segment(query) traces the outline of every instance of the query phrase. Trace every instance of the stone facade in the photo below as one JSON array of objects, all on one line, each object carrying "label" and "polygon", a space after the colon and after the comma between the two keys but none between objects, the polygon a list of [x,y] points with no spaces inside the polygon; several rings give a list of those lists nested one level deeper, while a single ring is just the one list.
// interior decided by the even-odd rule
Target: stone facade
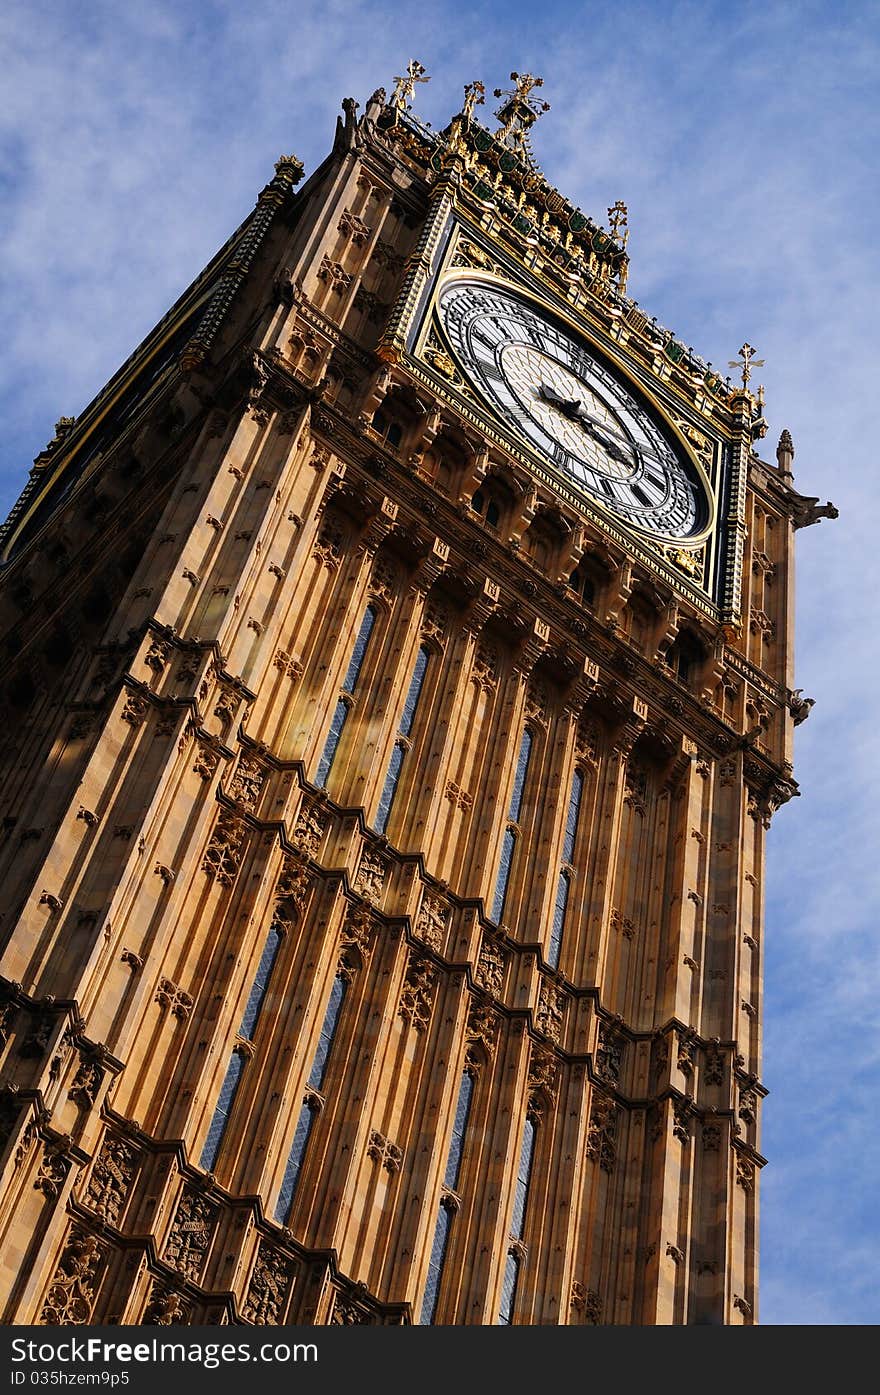
[{"label": "stone facade", "polygon": [[[5,1323],[418,1323],[440,1209],[449,1226],[432,1321],[495,1324],[511,1254],[517,1263],[516,1324],[753,1322],[756,1314],[764,830],[792,793],[792,729],[809,702],[792,689],[793,531],[826,511],[794,492],[787,434],[773,464],[756,457],[761,408],[749,392],[724,389],[654,342],[624,297],[626,261],[618,243],[559,234],[549,193],[540,236],[505,215],[505,179],[532,187],[466,111],[441,138],[380,91],[360,119],[348,100],[331,155],[296,193],[302,167],[284,158],[248,220],[133,359],[76,422],[64,419],[4,530],[0,592],[2,783],[0,1312]],[[577,512],[496,435],[432,335],[424,300],[443,265],[478,265],[480,256],[564,303],[592,340],[640,363],[682,431],[734,485],[705,558],[661,556],[587,509]],[[532,749],[500,924],[491,912],[519,742],[527,727]],[[535,1129],[524,1216],[513,1211],[525,1121]],[[489,526],[470,501],[492,479],[504,487],[505,511]],[[562,863],[571,879],[557,963],[548,954]],[[446,1176],[463,1077],[470,1100],[454,1184]],[[583,788],[573,849],[563,858],[569,792],[577,771]],[[402,716],[421,652],[425,655],[414,719]],[[76,483],[53,513],[52,491],[65,469]],[[592,577],[589,602],[568,583],[579,567]],[[354,680],[352,658],[368,609],[372,619]],[[675,666],[684,635],[693,663]]]}]

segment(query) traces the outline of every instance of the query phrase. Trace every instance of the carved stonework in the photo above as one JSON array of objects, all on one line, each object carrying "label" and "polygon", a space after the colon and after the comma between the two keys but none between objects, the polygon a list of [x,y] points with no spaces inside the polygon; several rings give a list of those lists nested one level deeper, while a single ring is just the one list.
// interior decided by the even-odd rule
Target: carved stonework
[{"label": "carved stonework", "polygon": [[399,1171],[403,1155],[401,1150],[376,1130],[371,1130],[366,1152],[370,1158],[380,1163],[392,1175]]},{"label": "carved stonework", "polygon": [[705,1152],[719,1151],[721,1144],[721,1129],[719,1125],[714,1123],[705,1123],[702,1128],[702,1144]]},{"label": "carved stonework", "polygon": [[411,952],[398,1006],[398,1014],[417,1031],[423,1032],[429,1020],[435,990],[436,968],[429,960]]},{"label": "carved stonework", "polygon": [[280,1251],[265,1241],[261,1241],[243,1306],[243,1316],[245,1320],[256,1325],[279,1325],[283,1323],[286,1304],[296,1272],[294,1263]]},{"label": "carved stonework", "polygon": [[205,872],[224,886],[231,886],[239,869],[246,825],[237,815],[228,810],[221,810],[212,836],[204,856],[202,865]]},{"label": "carved stonework", "polygon": [[190,1311],[179,1294],[158,1283],[153,1283],[149,1301],[142,1320],[144,1325],[183,1325],[188,1322]]},{"label": "carved stonework", "polygon": [[274,667],[282,674],[293,682],[301,677],[303,670],[302,664],[293,656],[283,649],[278,649],[273,660]]},{"label": "carved stonework", "polygon": [[636,933],[636,928],[634,922],[617,908],[613,908],[610,915],[610,929],[621,934],[628,940],[632,940]]},{"label": "carved stonework", "polygon": [[227,792],[229,796],[250,811],[255,810],[266,781],[268,772],[266,767],[258,757],[243,753],[231,778]]},{"label": "carved stonework", "polygon": [[555,1043],[560,1041],[565,1004],[565,993],[550,983],[545,983],[541,988],[535,1022],[538,1031]]},{"label": "carved stonework", "polygon": [[501,998],[507,962],[507,956],[502,947],[485,938],[481,947],[475,974],[476,983],[487,992],[497,998]]},{"label": "carved stonework", "polygon": [[370,230],[360,217],[354,214],[349,210],[345,210],[340,219],[338,226],[339,231],[345,234],[358,246],[363,246],[367,241],[370,235]]},{"label": "carved stonework", "polygon": [[414,928],[414,934],[434,951],[439,952],[444,944],[449,920],[449,907],[439,898],[426,893],[423,898],[419,913]]},{"label": "carved stonework", "polygon": [[584,721],[579,725],[576,736],[576,756],[579,763],[594,766],[598,763],[599,741],[599,735],[596,723]]},{"label": "carved stonework", "polygon": [[117,1226],[128,1196],[137,1163],[137,1154],[133,1147],[119,1138],[108,1136],[104,1141],[101,1151],[94,1162],[84,1195],[84,1204],[97,1213],[106,1224],[113,1227]]},{"label": "carved stonework", "polygon": [[599,1078],[612,1085],[619,1084],[625,1040],[607,1022],[600,1022],[596,1055],[596,1073]]},{"label": "carved stonework", "polygon": [[528,1087],[531,1101],[537,1096],[542,1096],[547,1100],[555,1100],[559,1070],[558,1062],[553,1052],[536,1043],[533,1047],[528,1069]]},{"label": "carved stonework", "polygon": [[372,595],[385,601],[388,605],[392,605],[399,588],[400,569],[388,554],[382,552],[374,563],[370,585],[370,591]]},{"label": "carved stonework", "polygon": [[695,1068],[696,1054],[696,1040],[693,1033],[677,1032],[677,1069],[690,1077],[693,1073]]},{"label": "carved stonework", "polygon": [[57,1018],[51,1009],[54,999],[50,997],[32,1010],[30,1028],[23,1040],[18,1052],[25,1057],[41,1057],[48,1048]]},{"label": "carved stonework", "polygon": [[302,909],[310,891],[312,883],[312,875],[307,864],[296,855],[284,855],[275,891],[275,895],[279,903],[289,903],[298,910]]},{"label": "carved stonework", "polygon": [[94,1303],[97,1275],[104,1256],[103,1251],[95,1237],[74,1230],[69,1238],[45,1298],[39,1321],[40,1325],[84,1325],[89,1323]]},{"label": "carved stonework", "polygon": [[343,949],[355,948],[364,963],[368,962],[371,950],[371,942],[375,924],[373,915],[366,906],[356,904],[350,908],[342,927],[341,938]]},{"label": "carved stonework", "polygon": [[147,699],[137,694],[129,694],[120,714],[121,719],[134,728],[140,727],[149,712],[150,703]]},{"label": "carved stonework", "polygon": [[219,752],[201,740],[197,740],[194,761],[192,770],[204,780],[210,780],[216,771],[220,757]]},{"label": "carved stonework", "polygon": [[164,1252],[163,1259],[194,1283],[198,1281],[210,1244],[216,1217],[216,1208],[208,1200],[188,1187],[182,1194]]},{"label": "carved stonework", "polygon": [[193,1007],[193,998],[166,977],[160,977],[154,999],[163,1009],[170,1009],[172,1015],[183,1021],[188,1020]]},{"label": "carved stonework", "polygon": [[330,516],[324,519],[313,549],[313,555],[318,562],[332,571],[337,569],[343,557],[348,540],[348,532],[336,517]]},{"label": "carved stonework", "polygon": [[573,1281],[571,1295],[571,1309],[579,1315],[585,1324],[600,1325],[602,1320],[602,1304],[599,1294],[585,1287],[577,1281]]},{"label": "carved stonework", "polygon": [[310,858],[316,856],[326,829],[326,818],[311,802],[304,802],[300,809],[297,821],[292,834],[292,840],[304,855]]},{"label": "carved stonework", "polygon": [[[354,1296],[350,1296],[337,1292],[334,1302],[330,1321],[330,1325],[374,1325],[374,1314],[366,1302]],[[367,1298],[367,1292],[365,1286],[360,1286],[363,1292],[363,1297]]]},{"label": "carved stonework", "polygon": [[498,683],[499,661],[498,651],[492,646],[482,642],[477,648],[472,665],[471,680],[486,692],[494,691]]},{"label": "carved stonework", "polygon": [[746,1157],[738,1152],[736,1162],[736,1182],[747,1194],[753,1192],[755,1181],[755,1167]]},{"label": "carved stonework", "polygon": [[319,279],[329,285],[332,291],[342,293],[350,286],[353,278],[351,274],[347,273],[342,266],[325,255],[322,260],[317,273]]},{"label": "carved stonework", "polygon": [[67,1152],[69,1139],[45,1141],[43,1153],[34,1182],[34,1188],[42,1192],[46,1200],[55,1201],[62,1190],[70,1170],[71,1160]]},{"label": "carved stonework", "polygon": [[625,781],[624,802],[632,807],[637,813],[644,814],[646,806],[648,783],[647,773],[644,767],[628,760],[626,768]]},{"label": "carved stonework", "polygon": [[525,703],[525,719],[529,724],[543,727],[547,725],[549,709],[549,696],[546,687],[537,681],[532,681],[527,691]]},{"label": "carved stonework", "polygon": [[381,900],[388,864],[386,858],[372,849],[364,848],[354,884],[354,890],[366,900],[376,904]]},{"label": "carved stonework", "polygon": [[690,1126],[693,1109],[692,1101],[688,1098],[681,1099],[672,1098],[673,1135],[683,1143],[689,1142],[690,1136]]},{"label": "carved stonework", "polygon": [[425,637],[434,640],[437,644],[442,644],[445,638],[449,623],[449,612],[437,599],[432,599],[427,602],[422,620],[422,632]]},{"label": "carved stonework", "polygon": [[80,1050],[80,1064],[67,1096],[76,1102],[80,1109],[87,1110],[93,1106],[99,1094],[105,1073],[100,1064],[100,1053],[84,1050]]},{"label": "carved stonework", "polygon": [[467,1021],[468,1064],[477,1067],[481,1064],[479,1057],[471,1048],[481,1047],[487,1057],[491,1058],[496,1048],[498,1025],[498,1014],[486,1004],[477,1003],[470,1010]]},{"label": "carved stonework", "polygon": [[616,1136],[618,1107],[614,1100],[594,1092],[591,1106],[586,1149],[586,1155],[592,1161],[597,1162],[603,1171],[609,1173],[613,1171],[616,1160]]},{"label": "carved stonework", "polygon": [[751,1085],[745,1085],[740,1088],[738,1115],[748,1126],[756,1122],[758,1109],[758,1094]]}]

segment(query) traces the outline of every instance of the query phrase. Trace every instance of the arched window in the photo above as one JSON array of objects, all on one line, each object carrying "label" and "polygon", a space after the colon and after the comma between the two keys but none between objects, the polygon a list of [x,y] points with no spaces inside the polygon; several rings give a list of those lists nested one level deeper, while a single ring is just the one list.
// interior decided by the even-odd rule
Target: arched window
[{"label": "arched window", "polygon": [[490,527],[497,528],[501,517],[500,505],[493,493],[481,488],[476,491],[471,500],[471,507]]},{"label": "arched window", "polygon": [[595,604],[597,592],[595,580],[587,571],[581,568],[577,568],[570,574],[569,585],[587,607]]},{"label": "arched window", "polygon": [[375,412],[371,422],[372,429],[383,438],[390,447],[396,449],[401,443],[403,435],[403,428],[399,420],[393,417],[381,408]]},{"label": "arched window", "polygon": [[347,987],[346,977],[340,972],[335,979],[323,1021],[317,1048],[307,1082],[307,1092],[300,1111],[275,1211],[275,1218],[285,1225],[290,1214],[298,1180],[318,1106],[315,1094],[322,1086]]},{"label": "arched window", "polygon": [[278,925],[273,925],[269,932],[249,995],[237,1036],[241,1040],[233,1047],[227,1070],[201,1155],[200,1166],[209,1171],[213,1169],[217,1159],[248,1055],[242,1043],[252,1041],[271,975],[283,938],[283,933]]},{"label": "arched window", "polygon": [[521,810],[524,786],[531,754],[532,742],[531,732],[527,728],[523,731],[508,816],[508,824],[504,835],[491,915],[493,920],[498,924],[502,919],[517,838],[517,830],[515,826],[518,822]]},{"label": "arched window", "polygon": [[572,786],[567,814],[562,854],[562,867],[559,874],[551,935],[547,953],[548,963],[555,969],[558,965],[570,889],[571,878],[570,867],[572,863],[583,787],[583,775],[577,770],[573,774]]},{"label": "arched window", "polygon": [[[537,1127],[532,1117],[527,1117],[524,1124],[514,1196],[514,1201],[510,1235],[513,1241],[521,1241],[524,1233],[525,1219],[537,1131]],[[509,1250],[506,1263],[498,1321],[498,1325],[510,1325],[513,1321],[520,1269],[520,1245],[513,1244]]]},{"label": "arched window", "polygon": [[341,695],[337,702],[324,748],[315,776],[315,783],[319,786],[326,785],[345,725],[359,676],[368,641],[377,615],[375,607],[368,605],[364,614],[346,674],[341,687]]},{"label": "arched window", "polygon": [[688,630],[681,631],[667,654],[667,662],[678,679],[683,683],[687,684],[693,681],[699,672],[704,657],[702,648],[696,638]]},{"label": "arched window", "polygon": [[452,1134],[444,1177],[445,1192],[440,1201],[429,1262],[426,1284],[419,1322],[422,1326],[432,1324],[435,1316],[451,1227],[457,1204],[453,1195],[457,1189],[465,1137],[474,1088],[474,1077],[467,1068],[462,1075],[457,1102]]},{"label": "arched window", "polygon": [[409,740],[419,699],[423,685],[429,657],[429,650],[422,646],[417,657],[400,720],[397,739],[392,752],[374,826],[380,834],[385,832],[396,792],[405,755],[409,747]]}]

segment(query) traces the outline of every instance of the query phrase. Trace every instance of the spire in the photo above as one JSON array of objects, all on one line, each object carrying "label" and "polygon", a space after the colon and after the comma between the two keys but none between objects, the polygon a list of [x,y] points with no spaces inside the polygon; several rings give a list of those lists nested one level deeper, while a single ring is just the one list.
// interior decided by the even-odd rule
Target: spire
[{"label": "spire", "polygon": [[531,95],[534,89],[543,86],[543,77],[511,72],[510,77],[516,86],[511,90],[494,89],[494,96],[506,98],[495,114],[502,126],[496,137],[503,144],[520,155],[524,155],[531,164],[535,164],[527,137],[538,116],[551,109],[549,103]]},{"label": "spire", "polygon": [[792,465],[795,454],[791,436],[788,429],[783,429],[776,449],[776,457],[779,470],[781,474],[789,478],[793,478]]}]

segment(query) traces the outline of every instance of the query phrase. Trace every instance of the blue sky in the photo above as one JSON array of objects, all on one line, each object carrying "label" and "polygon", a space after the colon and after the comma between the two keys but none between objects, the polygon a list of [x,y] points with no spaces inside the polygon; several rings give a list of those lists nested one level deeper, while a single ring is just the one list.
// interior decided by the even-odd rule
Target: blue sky
[{"label": "blue sky", "polygon": [[880,957],[877,937],[880,750],[877,692],[877,402],[874,312],[878,290],[880,5],[869,0],[713,3],[542,3],[423,4],[368,0],[140,0],[136,7],[90,0],[6,0],[0,22],[6,92],[0,116],[0,182],[4,206],[0,291],[4,346],[0,375],[4,430],[0,451],[0,515],[5,515],[59,416],[77,414],[249,210],[279,154],[296,153],[310,171],[327,152],[341,97],[365,99],[415,55],[432,76],[417,92],[416,111],[439,127],[459,106],[466,81],[505,87],[511,69],[542,74],[551,108],[535,132],[535,149],[551,182],[598,220],[618,197],[630,206],[631,295],[718,368],[748,339],[765,359],[769,454],[784,426],[793,433],[797,487],[838,505],[841,517],[798,534],[798,683],[817,704],[796,737],[796,772],[803,794],[777,814],[770,837],[763,1079],[772,1092],[764,1108],[761,1319],[765,1323],[842,1324],[880,1321],[880,1132],[876,1123],[880,1062]]}]

